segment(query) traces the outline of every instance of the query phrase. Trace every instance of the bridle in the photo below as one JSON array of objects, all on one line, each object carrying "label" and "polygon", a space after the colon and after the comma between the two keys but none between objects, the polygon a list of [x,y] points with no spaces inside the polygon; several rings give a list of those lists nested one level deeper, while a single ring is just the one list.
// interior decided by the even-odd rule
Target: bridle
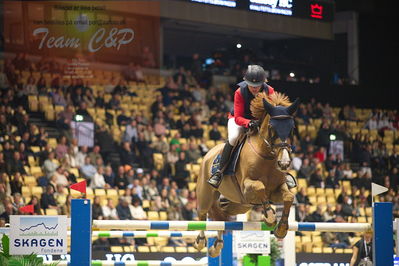
[{"label": "bridle", "polygon": [[[287,149],[290,152],[292,152],[292,146],[285,141],[277,144],[274,144],[274,141],[279,137],[276,135],[272,136],[271,139],[272,144],[270,144],[270,143],[267,139],[260,135],[260,131],[259,126],[257,130],[258,132],[258,136],[265,142],[267,146],[271,149],[272,153],[276,153],[273,151],[277,148],[281,149],[283,148]],[[275,115],[277,116],[272,116],[268,119],[276,119],[280,120],[289,119],[293,119],[293,116],[289,115]],[[269,125],[270,127],[270,123],[269,121]]]}]

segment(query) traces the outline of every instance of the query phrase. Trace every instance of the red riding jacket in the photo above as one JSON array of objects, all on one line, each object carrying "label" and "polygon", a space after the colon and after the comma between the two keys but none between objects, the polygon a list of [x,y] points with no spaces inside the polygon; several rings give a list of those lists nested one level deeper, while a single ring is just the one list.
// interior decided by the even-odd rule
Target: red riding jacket
[{"label": "red riding jacket", "polygon": [[[250,109],[250,103],[254,97],[250,91],[249,91],[248,87],[244,81],[238,84],[239,88],[235,91],[234,100],[234,108],[229,115],[229,119],[234,117],[236,124],[247,128],[249,123],[253,119]],[[260,91],[260,92],[265,91],[269,95],[274,94],[274,88],[264,83]]]}]

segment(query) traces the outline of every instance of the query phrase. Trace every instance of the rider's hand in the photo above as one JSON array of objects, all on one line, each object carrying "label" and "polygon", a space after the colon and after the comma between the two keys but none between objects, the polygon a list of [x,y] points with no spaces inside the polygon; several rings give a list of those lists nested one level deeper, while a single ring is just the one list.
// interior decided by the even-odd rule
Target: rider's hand
[{"label": "rider's hand", "polygon": [[259,121],[257,120],[251,120],[248,125],[248,128],[254,130],[258,128],[259,126]]}]

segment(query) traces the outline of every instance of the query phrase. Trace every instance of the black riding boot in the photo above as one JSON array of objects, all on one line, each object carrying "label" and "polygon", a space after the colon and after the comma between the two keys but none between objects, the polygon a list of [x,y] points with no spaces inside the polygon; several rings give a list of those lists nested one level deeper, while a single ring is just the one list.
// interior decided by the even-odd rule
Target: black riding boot
[{"label": "black riding boot", "polygon": [[220,161],[219,168],[209,179],[208,182],[209,184],[216,188],[218,188],[222,180],[224,168],[228,165],[230,158],[231,152],[234,146],[230,145],[228,141],[226,141],[226,143],[223,149]]}]

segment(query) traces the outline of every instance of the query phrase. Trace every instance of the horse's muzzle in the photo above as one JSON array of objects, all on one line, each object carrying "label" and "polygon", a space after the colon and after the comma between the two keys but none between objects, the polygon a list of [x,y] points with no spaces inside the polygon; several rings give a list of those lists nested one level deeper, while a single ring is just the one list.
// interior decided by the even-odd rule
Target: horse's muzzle
[{"label": "horse's muzzle", "polygon": [[277,164],[280,169],[280,170],[284,171],[287,170],[290,165],[291,162],[289,161],[277,161]]}]

